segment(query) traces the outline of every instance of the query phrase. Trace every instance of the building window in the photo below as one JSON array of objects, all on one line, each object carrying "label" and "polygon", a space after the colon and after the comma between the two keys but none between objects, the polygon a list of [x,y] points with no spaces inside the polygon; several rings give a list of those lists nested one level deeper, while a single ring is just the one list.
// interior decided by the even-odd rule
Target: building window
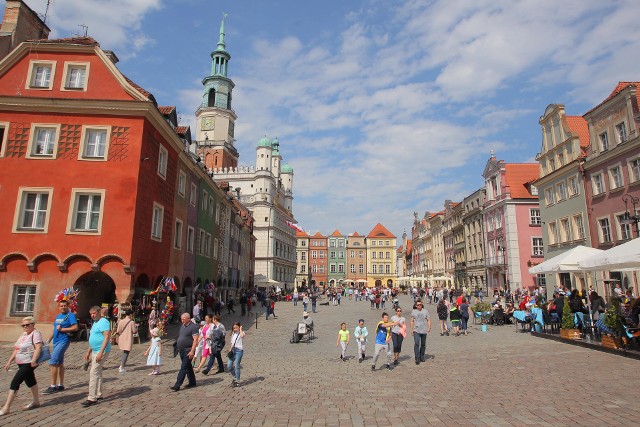
[{"label": "building window", "polygon": [[358,270],[360,274],[363,274],[364,272],[364,265],[362,264],[360,264]]},{"label": "building window", "polygon": [[336,273],[336,266],[335,264],[331,264],[330,267],[330,273]]},{"label": "building window", "polygon": [[557,226],[556,222],[551,222],[550,221],[548,230],[549,234],[549,240],[550,244],[557,244],[558,242],[558,233]]},{"label": "building window", "polygon": [[213,217],[215,207],[214,200],[212,196],[209,196],[209,216]]},{"label": "building window", "polygon": [[194,227],[190,226],[188,226],[187,233],[187,252],[192,253],[194,252],[194,243],[195,231]]},{"label": "building window", "polygon": [[545,287],[546,285],[546,278],[545,274],[537,274],[536,277],[536,283],[538,287]]},{"label": "building window", "polygon": [[344,264],[338,264],[338,272],[340,273],[344,273],[345,269],[344,266],[345,268]]},{"label": "building window", "polygon": [[358,256],[360,259],[364,258],[364,252],[361,250],[360,249]]},{"label": "building window", "polygon": [[543,256],[544,252],[543,239],[538,237],[534,237],[533,239],[532,237],[532,255],[535,256]]},{"label": "building window", "polygon": [[101,224],[105,190],[93,190],[75,189],[71,191],[73,192],[72,202],[73,204],[70,209],[71,215],[71,220],[68,229],[70,233],[77,232],[84,233],[91,232],[96,233],[101,233]]},{"label": "building window", "polygon": [[602,243],[607,243],[612,242],[612,239],[609,219],[608,218],[598,219],[598,223],[600,227],[600,239]]},{"label": "building window", "polygon": [[208,192],[205,190],[203,190],[202,197],[202,207],[201,207],[204,212],[206,212],[208,208]]},{"label": "building window", "polygon": [[206,233],[205,240],[205,244],[204,253],[207,257],[211,257],[212,254],[211,249],[211,240],[212,236],[210,233]]},{"label": "building window", "polygon": [[355,274],[356,271],[355,264],[350,264],[350,273]]},{"label": "building window", "polygon": [[333,240],[330,240],[329,245],[331,247],[336,247],[336,243],[335,240],[331,239]]},{"label": "building window", "polygon": [[604,183],[603,179],[602,174],[597,174],[592,176],[593,191],[595,196],[596,195],[603,194],[605,190],[604,187]]},{"label": "building window", "polygon": [[315,251],[312,251],[312,259],[317,259],[317,251],[313,250]]},{"label": "building window", "polygon": [[178,194],[183,197],[185,197],[186,193],[186,179],[187,181],[186,175],[184,171],[180,170],[179,172],[178,181]]},{"label": "building window", "polygon": [[319,257],[320,259],[324,259],[325,257],[325,252],[323,251],[319,251]]},{"label": "building window", "polygon": [[306,273],[306,265],[302,264],[304,265],[301,265],[301,273]]},{"label": "building window", "polygon": [[330,253],[330,257],[333,259],[336,258],[336,253],[335,251],[331,251]]},{"label": "building window", "polygon": [[610,188],[611,190],[622,187],[623,183],[622,174],[620,166],[616,166],[609,169],[610,184]]},{"label": "building window", "polygon": [[[555,193],[553,190],[553,188],[547,188],[545,191],[545,201],[547,206],[549,206],[555,204]],[[491,231],[491,230],[492,229],[488,230]]]},{"label": "building window", "polygon": [[560,221],[561,229],[563,236],[563,241],[570,241],[572,240],[572,236],[570,224],[568,219],[561,219]]},{"label": "building window", "polygon": [[151,238],[158,241],[162,241],[162,231],[163,221],[164,207],[154,202],[153,206],[152,223]]},{"label": "building window", "polygon": [[551,172],[555,171],[555,159],[551,158],[548,160],[549,168],[549,172]]},{"label": "building window", "polygon": [[13,288],[13,292],[11,308],[11,316],[21,316],[32,315],[34,312],[36,293],[36,285],[15,285]]},{"label": "building window", "polygon": [[157,173],[164,179],[166,179],[167,174],[168,154],[168,150],[164,147],[161,145],[159,148],[159,156]]},{"label": "building window", "polygon": [[636,182],[640,181],[640,158],[636,158],[631,160],[630,160],[628,164],[629,170],[629,174],[630,182]]},{"label": "building window", "polygon": [[306,241],[302,240],[301,242],[301,246],[304,247],[308,246],[306,245]]},{"label": "building window", "polygon": [[616,135],[618,139],[618,143],[623,143],[627,141],[627,137],[626,126],[624,122],[621,122],[615,126],[616,134]]},{"label": "building window", "polygon": [[[530,192],[532,196],[537,196],[538,194],[538,188],[536,186],[532,185],[530,187]],[[472,209],[473,207],[473,202],[472,204]]]},{"label": "building window", "polygon": [[206,234],[204,230],[200,228],[199,230],[198,243],[199,249],[198,253],[203,256],[205,252],[205,236]]},{"label": "building window", "polygon": [[563,153],[558,153],[557,158],[558,159],[558,163],[559,167],[562,167],[564,164],[564,157]]},{"label": "building window", "polygon": [[306,261],[306,252],[301,252],[301,261]]},{"label": "building window", "polygon": [[617,215],[617,221],[619,226],[620,234],[620,240],[628,240],[632,239],[632,235],[631,224],[624,223],[625,217],[625,215]]},{"label": "building window", "polygon": [[374,240],[372,240],[371,243],[372,246],[376,246],[376,241]]},{"label": "building window", "polygon": [[572,177],[568,179],[569,186],[568,190],[569,194],[569,198],[577,195],[580,194],[578,179],[577,177]]},{"label": "building window", "polygon": [[55,61],[31,61],[26,89],[44,89],[48,90],[52,89],[53,79],[56,63]]},{"label": "building window", "polygon": [[607,151],[609,148],[608,134],[607,132],[603,132],[598,136],[600,145],[600,151],[603,152]]},{"label": "building window", "polygon": [[390,259],[391,257],[390,252],[387,251],[386,254],[386,259]]},{"label": "building window", "polygon": [[175,221],[175,225],[174,236],[173,245],[174,249],[181,249],[182,237],[183,221],[179,220],[181,219],[176,219]]},{"label": "building window", "polygon": [[540,209],[535,208],[531,208],[530,211],[530,225],[541,225],[541,222]]},{"label": "building window", "polygon": [[106,154],[108,151],[108,140],[107,136],[110,132],[110,127],[89,127],[83,128],[82,145],[80,159],[91,160],[106,160]]},{"label": "building window", "polygon": [[391,271],[390,270],[391,267],[390,264],[386,264],[388,265],[385,265],[385,274],[390,274]]},{"label": "building window", "polygon": [[0,157],[4,156],[7,140],[8,133],[9,123],[0,123]]},{"label": "building window", "polygon": [[214,239],[213,252],[213,257],[214,259],[218,259],[218,250],[219,244],[218,239]]},{"label": "building window", "polygon": [[65,68],[63,78],[63,86],[60,90],[87,90],[87,79],[89,67],[89,63],[83,63],[65,62]]},{"label": "building window", "polygon": [[573,216],[574,229],[576,230],[577,238],[578,239],[584,239],[585,237],[585,233],[583,221],[581,213]]},{"label": "building window", "polygon": [[338,246],[340,247],[344,247],[345,245],[345,244],[344,240],[340,240],[339,242],[338,240]]},{"label": "building window", "polygon": [[377,274],[377,264],[373,264],[372,267],[372,272],[373,274]]},{"label": "building window", "polygon": [[374,251],[372,251],[372,259],[377,259],[377,253]]},{"label": "building window", "polygon": [[27,158],[55,158],[58,144],[59,125],[45,125],[36,124],[32,125],[31,134]]},{"label": "building window", "polygon": [[50,206],[49,200],[51,201],[53,189],[31,189],[25,188],[20,190],[18,208],[14,226],[14,231],[42,232],[47,232]]},{"label": "building window", "polygon": [[566,185],[564,181],[559,183],[556,186],[558,198],[558,201],[562,201],[567,199],[567,194]]}]

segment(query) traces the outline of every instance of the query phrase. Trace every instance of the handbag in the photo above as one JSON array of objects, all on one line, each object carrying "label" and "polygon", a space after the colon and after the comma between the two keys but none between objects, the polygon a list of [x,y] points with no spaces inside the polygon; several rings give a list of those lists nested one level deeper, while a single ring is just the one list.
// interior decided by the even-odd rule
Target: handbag
[{"label": "handbag", "polygon": [[239,337],[239,335],[238,335],[232,346],[231,350],[227,353],[227,357],[230,359],[233,359],[234,357],[234,351],[235,345]]},{"label": "handbag", "polygon": [[[49,347],[48,343],[43,342],[42,345],[40,354],[37,360],[37,363],[40,364],[50,360],[51,356],[50,348]],[[35,344],[33,340],[33,335],[32,338],[32,344],[35,349]]]},{"label": "handbag", "polygon": [[[119,344],[119,339],[121,332],[120,333],[117,329],[116,332],[114,334],[114,342],[117,344]],[[124,332],[129,324],[131,323],[131,319],[129,319],[129,320],[122,329],[122,332]]]}]

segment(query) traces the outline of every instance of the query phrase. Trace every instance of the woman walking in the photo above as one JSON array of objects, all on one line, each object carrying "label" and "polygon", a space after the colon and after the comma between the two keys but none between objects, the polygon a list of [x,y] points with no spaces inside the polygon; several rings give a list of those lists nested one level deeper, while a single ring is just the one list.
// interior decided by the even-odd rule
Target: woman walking
[{"label": "woman walking", "polygon": [[211,337],[214,327],[212,323],[212,315],[206,315],[204,320],[205,324],[200,331],[200,340],[203,344],[200,363],[196,369],[194,369],[194,372],[199,373],[202,368],[207,361],[207,359],[212,352],[211,347]]},{"label": "woman walking", "polygon": [[393,345],[394,360],[393,364],[398,365],[404,337],[406,337],[406,319],[402,315],[402,309],[398,307],[395,315],[390,318],[391,322],[395,322],[396,324],[391,330],[392,343]]},{"label": "woman walking", "polygon": [[137,334],[137,325],[134,319],[133,311],[129,310],[125,312],[124,317],[118,321],[116,333],[117,333],[116,339],[119,349],[123,351],[119,368],[119,373],[123,373],[126,371],[125,366],[130,352],[132,348],[134,334]]},{"label": "woman walking", "polygon": [[459,308],[461,317],[461,329],[464,335],[467,335],[467,329],[469,320],[471,313],[470,305],[469,305],[467,301],[468,301],[466,297],[461,299],[462,300],[461,304]]},{"label": "woman walking", "polygon": [[22,408],[26,411],[40,407],[40,402],[38,392],[38,387],[34,372],[35,369],[38,365],[38,359],[42,350],[43,340],[41,333],[35,329],[35,319],[31,316],[22,319],[22,327],[24,332],[16,342],[12,353],[8,361],[5,366],[5,370],[9,370],[11,364],[15,359],[18,369],[10,385],[10,390],[5,404],[0,411],[0,416],[9,414],[11,405],[16,395],[20,385],[24,382],[31,390],[33,397],[33,401]]},{"label": "woman walking", "polygon": [[228,371],[232,374],[233,378],[231,386],[234,387],[239,387],[240,385],[241,362],[243,355],[243,338],[245,337],[245,333],[240,322],[238,322],[233,325],[232,335],[230,340],[231,346],[228,353]]},{"label": "woman walking", "polygon": [[445,335],[449,336],[449,331],[447,326],[448,310],[449,312],[445,299],[440,299],[437,305],[436,309],[439,321],[440,322],[441,336]]}]

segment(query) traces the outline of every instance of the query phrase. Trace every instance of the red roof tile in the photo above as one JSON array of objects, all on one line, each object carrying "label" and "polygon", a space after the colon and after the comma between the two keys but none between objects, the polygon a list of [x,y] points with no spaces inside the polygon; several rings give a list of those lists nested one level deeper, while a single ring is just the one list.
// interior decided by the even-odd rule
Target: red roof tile
[{"label": "red roof tile", "polygon": [[579,137],[580,147],[588,147],[590,141],[589,134],[588,125],[586,121],[583,117],[579,116],[566,116],[568,126],[570,131],[575,135]]},{"label": "red roof tile", "polygon": [[176,129],[176,133],[179,135],[185,135],[188,130],[189,130],[189,126],[177,126]]},{"label": "red roof tile", "polygon": [[372,230],[367,237],[370,238],[377,237],[394,238],[397,237],[393,235],[389,230],[385,228],[382,224],[378,223]]},{"label": "red roof tile", "polygon": [[[611,93],[606,99],[585,113],[586,115],[593,111],[607,102],[613,98],[629,86],[635,86],[636,88],[640,86],[640,82],[619,82],[615,89]],[[637,101],[640,106],[640,93],[636,92]]]},{"label": "red roof tile", "polygon": [[336,237],[342,237],[342,234],[336,229],[331,235],[331,236]]},{"label": "red roof tile", "polygon": [[138,91],[147,98],[153,97],[152,96],[152,94],[141,87],[131,80],[126,76],[123,73],[123,76],[127,82],[131,85]]},{"label": "red roof tile", "polygon": [[173,106],[158,106],[159,111],[164,115],[168,115],[175,111],[177,107]]},{"label": "red roof tile", "polygon": [[412,249],[412,240],[407,240],[407,254],[411,253]]},{"label": "red roof tile", "polygon": [[353,233],[352,236],[353,237],[361,237],[357,231]]},{"label": "red roof tile", "polygon": [[312,237],[317,238],[323,238],[326,236],[323,236],[319,231],[315,233]]},{"label": "red roof tile", "polygon": [[403,251],[403,245],[400,245],[397,250],[398,253],[402,253]]},{"label": "red roof tile", "polygon": [[526,184],[539,178],[540,167],[538,163],[528,163],[526,164],[505,164],[505,171],[506,185],[509,186],[509,190],[512,198],[517,199],[538,199],[538,196],[531,195],[528,188],[527,189]]},{"label": "red roof tile", "polygon": [[69,37],[71,38],[48,39],[41,39],[27,40],[30,42],[36,42],[39,44],[70,44],[94,46],[100,46],[96,40],[91,37]]},{"label": "red roof tile", "polygon": [[304,231],[302,231],[296,230],[296,237],[309,237],[308,234]]}]

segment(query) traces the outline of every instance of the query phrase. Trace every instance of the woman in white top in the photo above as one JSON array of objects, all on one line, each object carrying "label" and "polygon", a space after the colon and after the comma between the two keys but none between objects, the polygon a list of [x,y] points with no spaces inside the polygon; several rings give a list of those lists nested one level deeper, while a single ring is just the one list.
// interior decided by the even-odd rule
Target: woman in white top
[{"label": "woman in white top", "polygon": [[34,409],[40,406],[37,381],[34,374],[34,370],[38,365],[37,361],[40,355],[43,344],[43,339],[41,333],[35,329],[35,319],[31,316],[22,319],[22,327],[24,332],[16,342],[12,353],[8,361],[5,366],[5,370],[9,370],[11,364],[14,360],[19,367],[10,385],[10,390],[5,405],[0,411],[0,416],[5,415],[10,413],[10,407],[16,395],[20,385],[23,381],[30,389],[33,396],[33,401],[22,408],[26,410]]},{"label": "woman in white top", "polygon": [[236,387],[240,386],[240,365],[243,355],[243,340],[245,333],[240,322],[238,322],[233,325],[233,331],[230,340],[229,339],[230,345],[228,355],[228,371],[233,375],[232,386]]},{"label": "woman in white top", "polygon": [[402,309],[398,307],[395,315],[391,317],[390,321],[397,324],[391,329],[391,336],[393,345],[394,361],[394,365],[398,365],[402,346],[403,340],[406,335],[406,319],[402,315]]}]

